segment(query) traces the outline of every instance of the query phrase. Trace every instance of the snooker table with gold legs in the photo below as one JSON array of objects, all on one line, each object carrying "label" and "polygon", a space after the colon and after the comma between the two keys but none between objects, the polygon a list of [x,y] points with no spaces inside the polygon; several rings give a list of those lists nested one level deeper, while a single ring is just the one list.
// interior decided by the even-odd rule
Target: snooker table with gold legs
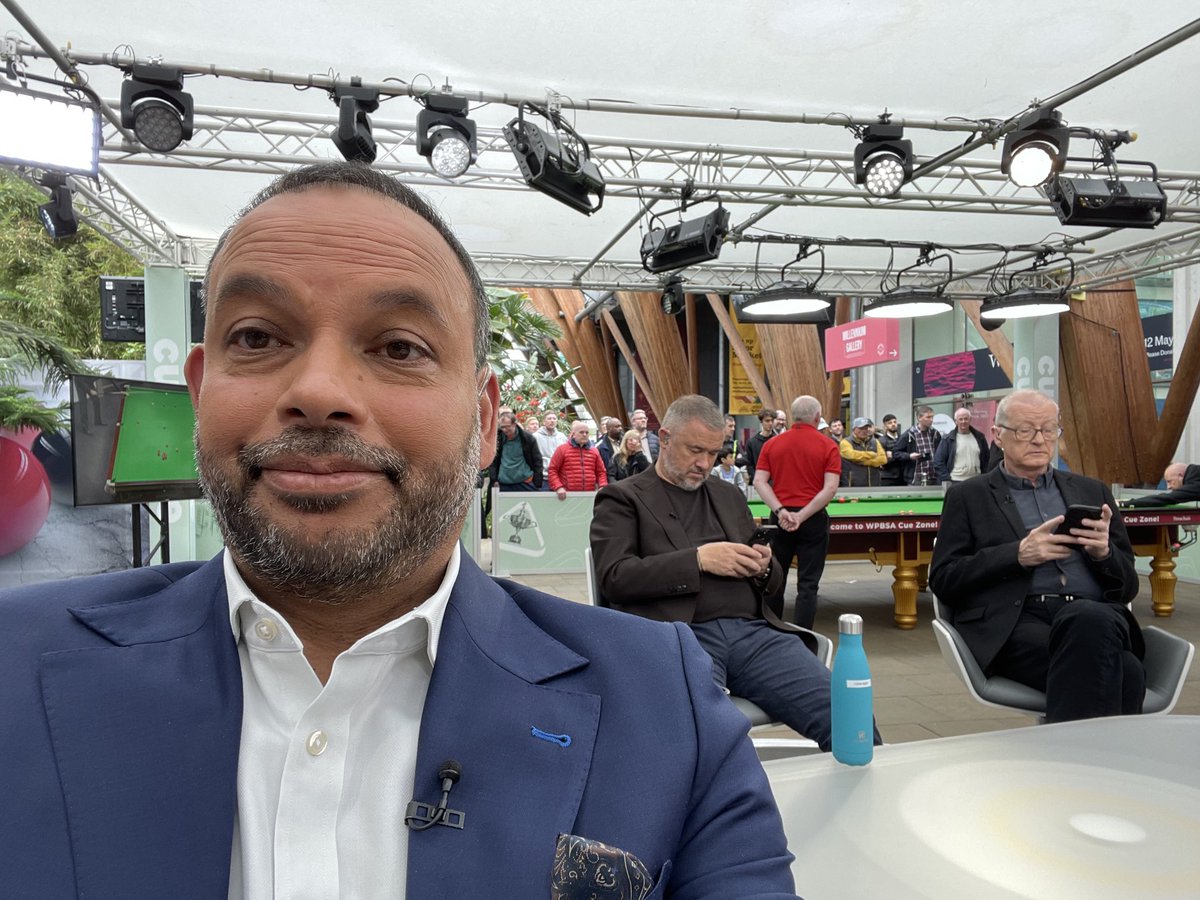
[{"label": "snooker table with gold legs", "polygon": [[[830,506],[830,540],[827,560],[868,560],[880,570],[886,565],[893,568],[894,623],[901,629],[913,629],[917,623],[917,594],[927,588],[928,568],[939,525],[944,493],[942,488],[908,488],[841,489]],[[1151,557],[1152,610],[1156,616],[1164,617],[1172,615],[1176,582],[1174,558],[1179,548],[1179,527],[1200,525],[1200,507],[1143,509],[1121,511],[1136,555]],[[750,501],[751,514],[764,523],[769,521],[769,509],[760,501]]]}]

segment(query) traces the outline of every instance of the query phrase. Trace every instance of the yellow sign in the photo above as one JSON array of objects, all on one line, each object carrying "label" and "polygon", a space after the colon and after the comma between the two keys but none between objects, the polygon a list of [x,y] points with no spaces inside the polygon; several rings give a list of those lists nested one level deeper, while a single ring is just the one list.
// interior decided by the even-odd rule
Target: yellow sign
[{"label": "yellow sign", "polygon": [[[761,407],[762,402],[738,356],[730,345],[729,354],[729,392],[727,409],[730,415],[756,415]],[[764,373],[764,366],[754,324],[738,322],[730,303],[730,314],[733,319],[735,327],[746,346],[760,376]]]}]

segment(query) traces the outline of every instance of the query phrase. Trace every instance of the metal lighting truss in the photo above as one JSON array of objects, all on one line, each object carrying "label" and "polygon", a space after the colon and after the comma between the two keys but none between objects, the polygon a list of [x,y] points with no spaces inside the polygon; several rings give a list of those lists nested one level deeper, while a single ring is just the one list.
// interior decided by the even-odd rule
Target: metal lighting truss
[{"label": "metal lighting truss", "polygon": [[[585,135],[606,182],[606,197],[678,198],[687,182],[696,194],[718,193],[724,203],[963,212],[1054,217],[1049,202],[1030,191],[1013,185],[991,159],[957,159],[918,182],[909,182],[896,197],[873,197],[854,183],[853,153],[677,142],[645,141]],[[197,107],[194,137],[167,155],[152,154],[124,139],[110,123],[105,129],[100,159],[108,165],[133,165],[278,174],[296,166],[327,159],[331,131],[338,117]],[[415,152],[416,124],[371,117],[378,155],[373,165],[409,184],[527,191],[499,128],[478,128],[479,163],[454,181],[437,177]],[[1159,170],[1159,181],[1168,198],[1168,220],[1200,222],[1200,173]],[[1088,174],[1091,167],[1071,164],[1069,173]]]},{"label": "metal lighting truss", "polygon": [[[1052,216],[1047,201],[1013,185],[997,171],[994,160],[958,159],[892,198],[871,197],[853,184],[853,154],[790,149],[644,141],[591,137],[593,155],[605,177],[608,197],[675,198],[689,178],[696,193],[717,192],[728,204],[754,204],[768,209],[784,206],[876,208],[1006,215]],[[114,126],[106,124],[101,154],[105,181],[112,181],[111,168],[124,165],[279,174],[293,167],[328,158],[329,131],[337,117],[204,108],[197,110],[195,137],[168,155],[150,154],[124,139]],[[455,181],[440,179],[415,152],[415,123],[373,119],[373,134],[380,151],[374,166],[411,185],[526,191],[499,129],[479,129],[479,163]],[[660,283],[633,262],[548,259],[521,255],[491,256],[482,264],[484,278],[494,284],[623,289],[657,289]],[[100,210],[90,220],[143,260],[151,244],[158,249],[152,256],[202,266],[211,242],[200,240],[186,242],[173,235],[147,237],[132,217],[106,219]],[[1200,223],[1200,173],[1160,171],[1160,180],[1168,196],[1170,221]],[[753,267],[707,265],[696,270],[694,289],[731,290],[753,283]],[[829,290],[865,295],[878,291],[878,280],[862,270],[837,276],[842,284],[826,279]],[[957,290],[982,295],[984,279],[957,283]],[[111,193],[130,207],[136,203],[113,183]]]},{"label": "metal lighting truss", "polygon": [[[758,208],[733,227],[733,240],[774,209],[785,206],[863,208],[1052,217],[1050,203],[1030,190],[1015,187],[999,172],[995,160],[968,159],[966,153],[996,141],[1017,126],[1021,114],[990,120],[892,118],[892,123],[911,129],[971,134],[965,143],[938,156],[918,159],[913,179],[894,197],[874,197],[854,183],[853,153],[588,136],[592,154],[606,181],[606,196],[636,199],[645,211],[657,201],[716,193],[726,205],[753,204]],[[89,208],[86,219],[146,263],[164,261],[198,270],[207,262],[215,241],[181,238],[146,210],[111,174],[115,166],[151,166],[275,174],[326,158],[336,116],[197,107],[194,138],[167,155],[151,155],[120,128],[113,100],[103,104],[104,125],[99,189],[77,178],[73,182]],[[1191,228],[1077,263],[1077,284],[1098,285],[1137,273],[1161,271],[1196,260],[1200,215],[1200,173],[1158,171],[1168,202],[1166,221]],[[479,128],[479,163],[453,182],[436,177],[415,151],[415,121],[391,121],[372,115],[373,135],[379,151],[374,165],[410,185],[527,191],[499,129]],[[636,222],[635,217],[591,260],[549,258],[519,254],[477,256],[485,279],[494,284],[602,289],[658,290],[662,282],[642,269],[640,261],[613,261],[605,255]],[[522,99],[580,110],[643,116],[680,117],[839,126],[871,124],[874,117],[640,104],[558,97],[523,98],[504,93],[455,91],[473,103],[513,104]],[[0,0],[39,45],[8,40],[4,56],[48,57],[72,77],[80,64],[126,67],[140,61],[128,56],[56,48],[13,0]],[[1047,109],[1066,102],[1200,32],[1199,19],[1040,103]],[[169,61],[187,74],[221,76],[328,91],[337,82],[329,75],[291,74],[268,68],[247,70]],[[753,266],[712,263],[688,271],[688,290],[750,290],[763,277]],[[883,271],[875,269],[830,269],[820,283],[831,293],[855,295],[877,294]],[[986,294],[987,268],[955,277],[952,291],[965,296]],[[371,85],[386,96],[423,93],[412,86],[389,81]],[[1068,166],[1067,172],[1086,173],[1089,167]],[[1058,272],[1042,270],[1041,277],[1052,280]]]}]

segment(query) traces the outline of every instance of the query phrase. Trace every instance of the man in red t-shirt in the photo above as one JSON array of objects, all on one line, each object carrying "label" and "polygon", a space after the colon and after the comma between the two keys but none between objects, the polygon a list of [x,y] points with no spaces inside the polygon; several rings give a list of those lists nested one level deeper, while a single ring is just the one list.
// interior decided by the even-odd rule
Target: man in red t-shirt
[{"label": "man in red t-shirt", "polygon": [[[811,630],[815,619],[819,581],[823,572],[828,545],[828,516],[826,508],[836,492],[841,473],[841,458],[837,445],[819,432],[816,427],[821,417],[820,403],[814,396],[802,395],[794,400],[791,407],[793,426],[764,445],[756,467],[753,487],[772,512],[772,521],[779,526],[772,539],[772,552],[786,573],[795,557],[797,568],[797,594],[793,622]],[[771,601],[778,615],[783,613],[784,584]]]}]

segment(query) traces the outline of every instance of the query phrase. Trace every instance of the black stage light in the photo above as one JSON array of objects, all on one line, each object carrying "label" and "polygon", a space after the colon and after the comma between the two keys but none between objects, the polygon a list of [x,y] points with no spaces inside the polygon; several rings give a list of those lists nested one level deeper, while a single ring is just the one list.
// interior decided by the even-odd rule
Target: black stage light
[{"label": "black stage light", "polygon": [[1139,228],[1154,228],[1162,221],[1166,213],[1167,199],[1156,179],[1140,180],[1122,180],[1114,178],[1067,177],[1060,175],[1053,178],[1044,190],[1060,222],[1064,225]]},{"label": "black stage light", "polygon": [[855,184],[865,184],[867,191],[874,196],[887,197],[895,195],[903,184],[911,178],[913,167],[912,141],[903,139],[903,126],[880,123],[865,127],[862,140],[854,149]]},{"label": "black stage light", "polygon": [[953,303],[944,297],[940,290],[925,288],[899,288],[882,295],[865,307],[863,315],[873,318],[908,318],[930,316],[950,311]]},{"label": "black stage light", "polygon": [[52,240],[59,240],[76,234],[78,229],[78,221],[72,205],[72,192],[66,181],[66,177],[60,173],[46,173],[40,182],[51,190],[51,201],[39,207],[39,216],[46,231]]},{"label": "black stage light", "polygon": [[353,76],[350,86],[335,86],[331,92],[331,99],[337,104],[339,111],[338,125],[332,139],[335,146],[347,161],[356,161],[370,164],[376,159],[377,147],[372,135],[372,127],[368,114],[376,111],[379,106],[379,94],[377,90],[362,87],[361,77]]},{"label": "black stage light", "polygon": [[685,291],[683,285],[683,279],[677,275],[672,275],[665,283],[661,299],[661,306],[664,314],[670,316],[676,316],[685,309]]},{"label": "black stage light", "polygon": [[183,91],[183,76],[178,68],[146,64],[134,64],[131,70],[131,76],[123,82],[121,97],[121,123],[124,128],[132,129],[139,142],[152,151],[164,153],[174,150],[179,144],[193,136],[193,98]]},{"label": "black stage light", "polygon": [[1014,184],[1024,187],[1033,187],[1043,184],[1063,169],[1067,156],[1069,141],[1069,131],[1058,110],[1037,109],[1027,113],[1018,123],[1017,129],[1006,135],[1003,142],[1000,169]]},{"label": "black stage light", "polygon": [[[507,124],[502,131],[513,152],[524,180],[531,187],[588,216],[602,208],[605,184],[598,167],[591,159],[587,142],[556,116],[534,107],[535,111],[550,118],[556,129],[555,133],[544,131],[524,118],[525,104],[519,110],[518,117]],[[565,143],[559,133],[568,135],[571,140]]]},{"label": "black stage light", "polygon": [[424,98],[425,108],[418,113],[416,141],[418,153],[428,159],[435,172],[445,178],[455,178],[464,174],[477,158],[476,124],[467,117],[468,103],[466,99],[443,94],[432,94]]},{"label": "black stage light", "polygon": [[1022,287],[1005,294],[991,297],[984,300],[980,309],[980,317],[985,326],[992,321],[1002,321],[1013,318],[1028,318],[1065,313],[1069,311],[1070,307],[1064,291]]},{"label": "black stage light", "polygon": [[643,239],[641,249],[642,266],[649,272],[655,273],[674,270],[715,259],[719,256],[723,239],[728,232],[729,212],[723,207],[719,207],[705,216],[650,231]]},{"label": "black stage light", "polygon": [[980,319],[980,326],[984,331],[991,332],[1000,329],[1004,324],[1006,320],[1001,318]]}]

